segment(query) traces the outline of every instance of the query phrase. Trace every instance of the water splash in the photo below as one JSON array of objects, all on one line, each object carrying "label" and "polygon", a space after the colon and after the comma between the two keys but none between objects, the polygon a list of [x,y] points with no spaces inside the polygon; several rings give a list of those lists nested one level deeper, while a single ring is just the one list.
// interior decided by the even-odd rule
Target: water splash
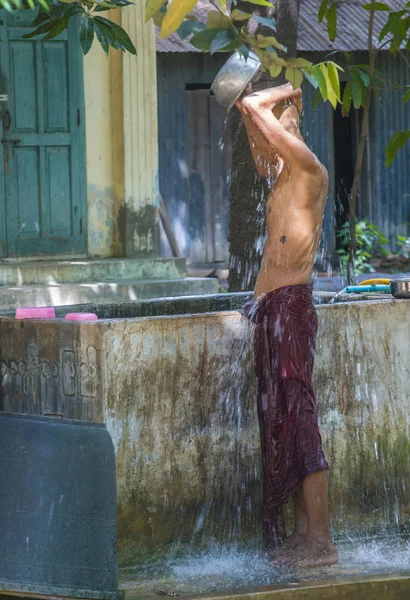
[{"label": "water splash", "polygon": [[390,539],[349,540],[339,543],[339,564],[334,567],[310,571],[273,567],[265,554],[252,547],[240,548],[238,546],[214,545],[207,550],[194,552],[160,563],[152,563],[138,567],[127,573],[123,572],[123,588],[139,588],[142,597],[147,598],[149,594],[174,590],[178,595],[221,592],[236,589],[246,589],[277,584],[291,583],[335,576],[339,577],[357,575],[374,575],[410,573],[410,541],[404,538],[395,537]]}]

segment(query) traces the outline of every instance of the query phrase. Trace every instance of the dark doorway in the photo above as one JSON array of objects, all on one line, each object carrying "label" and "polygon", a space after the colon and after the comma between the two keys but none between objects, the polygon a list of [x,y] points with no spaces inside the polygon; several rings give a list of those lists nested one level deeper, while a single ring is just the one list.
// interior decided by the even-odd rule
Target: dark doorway
[{"label": "dark doorway", "polygon": [[[353,109],[347,118],[342,115],[341,107],[339,104],[334,112],[334,143],[335,165],[335,209],[336,231],[340,229],[348,219],[349,211],[349,193],[353,182],[354,172],[355,124]],[[338,240],[336,240],[338,247],[339,245]],[[343,87],[341,91],[343,94]]]},{"label": "dark doorway", "polygon": [[217,102],[207,85],[188,84],[186,89],[187,133],[187,154],[189,201],[189,264],[197,266],[227,264],[229,257],[228,233],[229,229],[229,180],[231,168],[231,142],[230,127],[226,120],[226,112]]}]

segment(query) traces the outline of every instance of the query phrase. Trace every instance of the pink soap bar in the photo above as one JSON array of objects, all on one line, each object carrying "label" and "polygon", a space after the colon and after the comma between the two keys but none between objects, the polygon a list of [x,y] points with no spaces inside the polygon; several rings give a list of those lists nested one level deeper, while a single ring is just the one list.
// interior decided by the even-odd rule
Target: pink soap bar
[{"label": "pink soap bar", "polygon": [[69,313],[65,316],[65,320],[78,321],[93,321],[98,320],[98,318],[96,314],[92,313]]},{"label": "pink soap bar", "polygon": [[54,319],[56,316],[54,307],[32,307],[30,308],[17,308],[15,318],[18,319]]}]

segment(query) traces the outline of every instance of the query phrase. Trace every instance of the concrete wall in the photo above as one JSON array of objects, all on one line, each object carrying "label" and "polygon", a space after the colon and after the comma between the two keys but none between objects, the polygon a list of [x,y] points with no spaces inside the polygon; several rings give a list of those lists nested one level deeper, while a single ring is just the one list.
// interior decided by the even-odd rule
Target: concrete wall
[{"label": "concrete wall", "polygon": [[[159,256],[158,191],[158,144],[156,92],[156,57],[154,27],[152,23],[145,24],[145,6],[136,4],[127,8],[123,15],[123,26],[132,38],[137,49],[137,56],[111,49],[107,57],[96,40],[84,60],[84,86],[86,113],[86,149],[88,224],[88,256],[126,256],[145,258]],[[108,18],[118,23],[121,19],[120,10],[109,11]]]},{"label": "concrete wall", "polygon": [[[96,40],[91,49],[84,59],[84,87],[86,114],[86,157],[87,179],[88,233],[88,256],[123,256],[124,223],[120,221],[124,210],[124,163],[122,69],[122,52],[110,50],[108,58]],[[117,20],[119,11],[112,11],[109,15],[110,19]]]},{"label": "concrete wall", "polygon": [[[118,487],[118,519],[121,563],[126,564],[150,551],[155,552],[171,543],[200,543],[215,537],[227,541],[254,538],[260,530],[260,464],[258,430],[254,404],[253,362],[249,327],[237,312],[165,318],[112,323],[105,333],[106,421],[116,446]],[[331,466],[329,475],[332,525],[336,535],[363,534],[407,525],[409,520],[410,442],[409,434],[410,392],[408,385],[410,364],[410,305],[404,301],[318,306],[320,322],[315,378],[324,446]]]},{"label": "concrete wall", "polygon": [[[70,418],[105,420],[113,439],[117,455],[118,525],[121,565],[132,564],[137,559],[169,548],[169,544],[202,544],[214,538],[225,541],[254,540],[260,532],[260,462],[258,430],[255,407],[251,326],[235,311],[191,315],[114,319],[88,323],[36,321],[26,322],[0,317],[0,410],[35,413],[59,412]],[[409,527],[410,505],[409,483],[410,479],[410,304],[406,301],[378,301],[317,306],[320,324],[318,337],[315,380],[324,447],[331,466],[329,475],[332,527],[338,536],[394,530]]]}]

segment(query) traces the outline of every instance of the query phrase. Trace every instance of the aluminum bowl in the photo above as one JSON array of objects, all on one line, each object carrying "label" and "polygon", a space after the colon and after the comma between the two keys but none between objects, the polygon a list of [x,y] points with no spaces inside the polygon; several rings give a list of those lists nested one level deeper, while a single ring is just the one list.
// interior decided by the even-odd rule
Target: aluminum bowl
[{"label": "aluminum bowl", "polygon": [[398,279],[391,281],[391,292],[394,297],[398,299],[410,299],[410,279]]},{"label": "aluminum bowl", "polygon": [[247,59],[235,52],[227,61],[219,71],[212,84],[211,89],[217,101],[229,111],[244,91],[246,87],[261,68],[261,64],[259,59],[253,52],[249,52],[249,55]]}]

